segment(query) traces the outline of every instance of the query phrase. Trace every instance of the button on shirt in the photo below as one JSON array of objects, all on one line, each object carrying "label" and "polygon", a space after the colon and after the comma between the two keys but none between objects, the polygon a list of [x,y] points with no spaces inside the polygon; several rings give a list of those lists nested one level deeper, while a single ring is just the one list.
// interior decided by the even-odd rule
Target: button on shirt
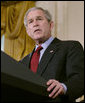
[{"label": "button on shirt", "polygon": [[[40,56],[39,61],[39,63],[44,53],[47,48],[51,43],[51,42],[55,39],[51,36],[47,41],[40,45],[44,48],[40,51]],[[60,83],[63,85],[64,89],[64,95],[66,93],[67,89],[66,85],[64,83]],[[38,45],[36,45],[35,50],[38,48]]]}]

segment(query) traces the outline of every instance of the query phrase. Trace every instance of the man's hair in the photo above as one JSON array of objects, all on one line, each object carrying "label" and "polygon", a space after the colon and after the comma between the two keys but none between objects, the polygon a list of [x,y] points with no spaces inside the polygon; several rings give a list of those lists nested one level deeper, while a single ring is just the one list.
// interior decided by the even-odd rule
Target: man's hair
[{"label": "man's hair", "polygon": [[26,28],[27,26],[27,17],[29,13],[30,12],[36,10],[42,10],[45,15],[45,16],[49,23],[52,19],[52,18],[51,14],[47,11],[49,10],[44,10],[43,8],[39,7],[34,7],[29,9],[28,10],[25,15],[24,20],[24,24]]}]

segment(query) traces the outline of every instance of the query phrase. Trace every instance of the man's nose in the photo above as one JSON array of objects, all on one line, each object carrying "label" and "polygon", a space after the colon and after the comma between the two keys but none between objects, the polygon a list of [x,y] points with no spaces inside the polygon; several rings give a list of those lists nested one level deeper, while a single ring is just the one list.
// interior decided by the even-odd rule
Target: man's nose
[{"label": "man's nose", "polygon": [[34,20],[33,27],[39,26],[38,21],[36,20]]}]

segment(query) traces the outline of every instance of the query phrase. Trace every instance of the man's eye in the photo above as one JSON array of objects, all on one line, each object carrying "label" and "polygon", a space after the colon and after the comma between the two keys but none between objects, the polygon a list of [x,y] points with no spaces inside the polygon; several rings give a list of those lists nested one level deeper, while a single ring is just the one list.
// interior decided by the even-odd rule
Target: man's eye
[{"label": "man's eye", "polygon": [[31,21],[30,21],[29,24],[33,22]]},{"label": "man's eye", "polygon": [[30,21],[28,21],[29,24],[33,22],[31,19]]},{"label": "man's eye", "polygon": [[42,18],[37,18],[37,20],[42,20]]},{"label": "man's eye", "polygon": [[42,20],[40,17],[38,20]]}]

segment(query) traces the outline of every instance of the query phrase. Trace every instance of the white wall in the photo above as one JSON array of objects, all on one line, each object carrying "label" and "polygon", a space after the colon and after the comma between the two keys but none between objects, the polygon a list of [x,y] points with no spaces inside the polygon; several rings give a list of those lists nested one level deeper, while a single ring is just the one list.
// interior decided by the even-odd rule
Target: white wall
[{"label": "white wall", "polygon": [[79,40],[82,44],[84,47],[84,2],[82,1],[69,1],[68,4],[68,39]]},{"label": "white wall", "polygon": [[54,36],[56,36],[61,39],[66,40],[76,40],[80,41],[80,42],[83,46],[84,48],[84,1],[37,1],[36,4],[36,6],[43,7],[45,9],[49,10],[49,11],[53,17],[53,21],[55,22],[54,26],[55,26],[53,31],[52,34]]}]

